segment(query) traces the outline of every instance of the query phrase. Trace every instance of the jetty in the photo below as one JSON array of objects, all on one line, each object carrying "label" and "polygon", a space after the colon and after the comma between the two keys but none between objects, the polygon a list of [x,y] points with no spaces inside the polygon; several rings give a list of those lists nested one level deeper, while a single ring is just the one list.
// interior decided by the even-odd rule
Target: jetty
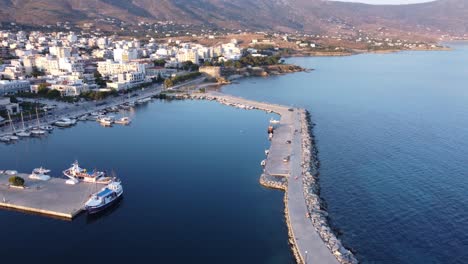
[{"label": "jetty", "polygon": [[85,202],[88,198],[99,190],[102,186],[98,184],[81,182],[77,184],[73,185],[66,184],[66,179],[58,178],[51,178],[46,181],[29,179],[29,174],[19,173],[12,176],[18,176],[25,180],[25,188],[14,187],[10,185],[8,179],[13,175],[0,174],[0,207],[26,212],[40,214],[70,220],[79,214],[83,210]]},{"label": "jetty", "polygon": [[[203,93],[195,93],[183,95],[188,99],[212,100],[229,106],[251,110],[261,110],[280,115],[280,124],[273,124],[274,130],[271,140],[271,145],[264,163],[264,171],[260,178],[260,183],[266,187],[284,190],[285,214],[292,250],[298,263],[343,264],[354,264],[358,262],[351,252],[345,248],[332,232],[326,220],[326,213],[323,209],[318,194],[317,169],[318,161],[316,155],[317,153],[311,133],[311,127],[310,116],[305,109],[288,107],[281,105],[250,100],[213,91]],[[180,99],[182,95],[173,95]]]}]

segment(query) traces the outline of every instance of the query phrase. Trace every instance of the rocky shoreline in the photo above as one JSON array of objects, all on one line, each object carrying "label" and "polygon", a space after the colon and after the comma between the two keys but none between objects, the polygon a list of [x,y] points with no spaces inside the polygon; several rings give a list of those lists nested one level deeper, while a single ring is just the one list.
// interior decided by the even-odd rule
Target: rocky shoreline
[{"label": "rocky shoreline", "polygon": [[358,262],[352,252],[345,248],[333,232],[328,223],[328,214],[320,196],[319,171],[320,163],[318,157],[318,150],[315,143],[315,139],[313,135],[313,124],[311,121],[310,113],[304,109],[301,119],[302,141],[302,170],[304,194],[305,199],[309,213],[309,217],[311,220],[314,227],[324,242],[340,263],[345,264],[357,264]]}]

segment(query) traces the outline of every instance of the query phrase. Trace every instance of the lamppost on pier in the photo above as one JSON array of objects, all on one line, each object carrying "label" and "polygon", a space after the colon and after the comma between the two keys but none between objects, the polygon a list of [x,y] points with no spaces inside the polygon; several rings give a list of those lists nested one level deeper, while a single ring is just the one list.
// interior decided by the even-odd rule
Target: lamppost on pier
[{"label": "lamppost on pier", "polygon": [[305,251],[305,264],[307,264],[307,261],[308,251]]}]

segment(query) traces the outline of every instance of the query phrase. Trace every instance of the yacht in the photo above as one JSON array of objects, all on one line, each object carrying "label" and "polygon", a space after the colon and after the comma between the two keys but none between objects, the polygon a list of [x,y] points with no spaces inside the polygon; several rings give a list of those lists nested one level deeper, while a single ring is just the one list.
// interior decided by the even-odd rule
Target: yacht
[{"label": "yacht", "polygon": [[131,123],[131,119],[128,117],[123,117],[115,121],[116,125],[117,124],[127,125]]},{"label": "yacht", "polygon": [[90,214],[95,214],[100,212],[104,210],[114,204],[122,197],[123,193],[123,188],[120,181],[113,181],[103,188],[97,193],[92,196],[85,204],[85,210]]},{"label": "yacht", "polygon": [[104,172],[100,171],[96,171],[96,170],[89,174],[87,170],[80,167],[78,161],[75,161],[70,168],[64,171],[62,173],[73,181],[77,181],[76,180],[80,181],[96,183],[107,183],[112,182],[113,179],[111,177],[107,177]]},{"label": "yacht", "polygon": [[5,136],[1,137],[0,136],[0,141],[3,142],[10,142],[11,139],[9,138],[11,137]]},{"label": "yacht", "polygon": [[278,124],[281,122],[278,120],[276,120],[272,118],[270,120],[271,125],[272,124]]},{"label": "yacht", "polygon": [[29,177],[31,179],[46,181],[50,179],[50,176],[47,174],[51,171],[42,167],[41,167],[33,170]]}]

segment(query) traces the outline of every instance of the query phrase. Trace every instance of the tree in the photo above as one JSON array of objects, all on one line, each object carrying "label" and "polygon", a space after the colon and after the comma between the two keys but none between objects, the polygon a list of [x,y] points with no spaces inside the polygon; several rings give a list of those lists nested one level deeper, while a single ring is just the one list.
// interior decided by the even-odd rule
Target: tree
[{"label": "tree", "polygon": [[173,80],[170,78],[169,78],[165,80],[164,83],[165,88],[169,88],[173,86],[174,86]]},{"label": "tree", "polygon": [[9,178],[9,183],[14,186],[22,186],[20,187],[24,186],[25,180],[22,178],[18,176],[13,176]]},{"label": "tree", "polygon": [[49,90],[47,93],[47,97],[53,99],[61,97],[61,93],[57,90],[53,89],[54,90]]},{"label": "tree", "polygon": [[39,83],[38,91],[37,93],[41,95],[45,95],[43,96],[47,95],[47,94],[49,90],[49,89],[46,83],[41,83],[40,85]]},{"label": "tree", "polygon": [[155,67],[156,66],[164,67],[166,63],[167,62],[163,59],[158,59],[153,61]]},{"label": "tree", "polygon": [[103,79],[101,74],[97,71],[94,74],[95,82],[99,87],[103,87],[107,84],[106,83]]}]

